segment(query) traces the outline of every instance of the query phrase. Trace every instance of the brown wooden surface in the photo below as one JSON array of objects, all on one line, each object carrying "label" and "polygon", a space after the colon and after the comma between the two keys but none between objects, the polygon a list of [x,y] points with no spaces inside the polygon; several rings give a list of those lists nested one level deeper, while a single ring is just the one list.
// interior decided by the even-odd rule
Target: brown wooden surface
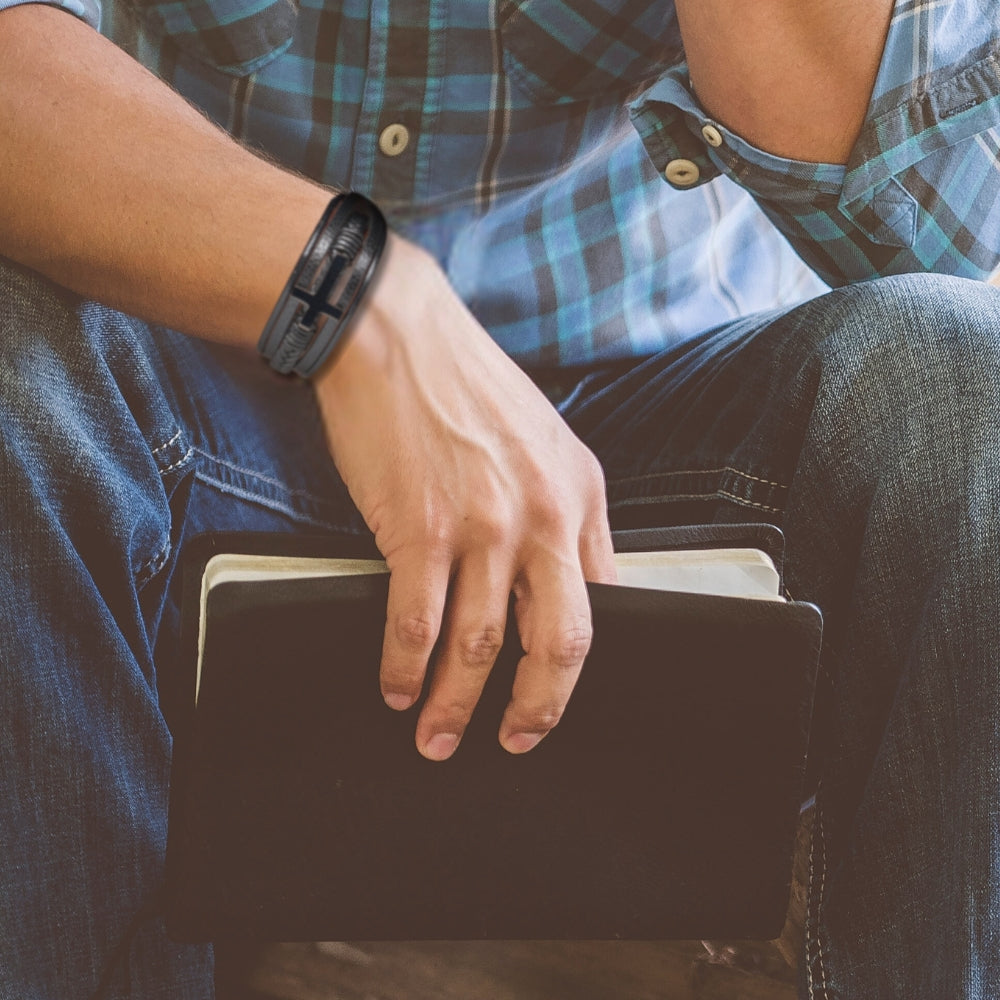
[{"label": "brown wooden surface", "polygon": [[264,950],[242,976],[244,988],[220,993],[220,1000],[795,1000],[794,972],[787,967],[773,945],[743,946],[737,951],[696,941],[661,943],[631,942],[441,942],[346,944],[342,943],[273,945]]}]

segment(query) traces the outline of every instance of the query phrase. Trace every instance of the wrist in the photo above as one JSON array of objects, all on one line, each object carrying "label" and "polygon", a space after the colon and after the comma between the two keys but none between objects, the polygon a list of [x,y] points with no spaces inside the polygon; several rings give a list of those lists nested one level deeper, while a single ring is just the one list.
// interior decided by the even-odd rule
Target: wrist
[{"label": "wrist", "polygon": [[415,347],[410,341],[426,332],[428,322],[433,322],[433,302],[439,294],[435,289],[448,283],[433,257],[417,245],[390,231],[387,237],[380,265],[354,318],[351,334],[338,356],[317,375],[315,381],[322,392],[341,398],[373,376],[387,380],[409,348]]},{"label": "wrist", "polygon": [[271,314],[319,218],[333,195],[329,190],[304,183],[293,190],[281,190],[278,201],[279,214],[268,221],[261,220],[258,228],[259,236],[255,243],[255,260],[256,278],[251,296],[247,300],[243,325],[247,345],[255,345]]},{"label": "wrist", "polygon": [[276,372],[311,377],[336,355],[343,346],[356,310],[363,300],[380,261],[387,233],[385,220],[377,206],[362,195],[353,192],[337,195],[329,201],[279,296],[258,342],[258,351]]},{"label": "wrist", "polygon": [[173,304],[186,310],[181,315],[167,314],[147,317],[186,333],[249,350],[254,349],[275,305],[321,213],[332,197],[331,191],[263,163],[251,162],[249,176],[240,179],[239,208],[231,196],[219,200],[219,215],[207,228],[226,232],[224,241],[220,235],[199,249],[195,258],[214,261],[201,270],[211,283],[208,294],[190,298],[177,296]]}]

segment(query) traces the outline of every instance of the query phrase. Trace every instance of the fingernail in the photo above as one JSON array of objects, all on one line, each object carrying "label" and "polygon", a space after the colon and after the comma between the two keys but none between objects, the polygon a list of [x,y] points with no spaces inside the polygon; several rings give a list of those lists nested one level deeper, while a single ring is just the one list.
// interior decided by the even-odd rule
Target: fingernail
[{"label": "fingernail", "polygon": [[459,742],[459,738],[456,734],[444,733],[439,733],[430,738],[424,748],[424,756],[432,760],[439,761],[445,760],[453,754]]},{"label": "fingernail", "polygon": [[539,733],[526,733],[522,732],[513,734],[506,739],[504,746],[507,751],[514,754],[519,754],[527,752],[534,748],[541,740],[545,734]]},{"label": "fingernail", "polygon": [[412,706],[414,699],[408,695],[399,693],[389,693],[384,695],[384,699],[387,706],[394,710],[401,711],[405,710]]}]

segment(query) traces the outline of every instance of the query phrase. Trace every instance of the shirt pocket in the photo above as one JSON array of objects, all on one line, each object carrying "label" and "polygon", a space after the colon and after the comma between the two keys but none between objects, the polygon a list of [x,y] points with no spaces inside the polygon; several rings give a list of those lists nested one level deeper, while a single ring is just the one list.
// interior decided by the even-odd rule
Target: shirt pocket
[{"label": "shirt pocket", "polygon": [[175,0],[171,2],[148,3],[141,0],[132,0],[129,4],[136,16],[157,36],[172,43],[182,52],[225,73],[236,76],[244,76],[256,71],[286,50],[292,41],[298,16],[298,6],[296,0],[254,0],[248,3],[243,0]]},{"label": "shirt pocket", "polygon": [[584,4],[574,0],[498,0],[498,20],[506,75],[536,103],[551,104],[625,95],[657,77],[681,55],[682,47],[673,0],[593,0]]}]

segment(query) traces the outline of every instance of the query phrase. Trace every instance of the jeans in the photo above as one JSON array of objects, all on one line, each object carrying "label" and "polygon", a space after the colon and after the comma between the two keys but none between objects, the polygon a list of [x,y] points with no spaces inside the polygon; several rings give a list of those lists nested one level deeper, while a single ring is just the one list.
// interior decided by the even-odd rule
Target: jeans
[{"label": "jeans", "polygon": [[[785,529],[787,590],[825,611],[825,639],[811,757],[817,804],[801,982],[802,997],[929,1000],[1000,997],[1000,593],[1000,291],[970,282],[931,275],[873,281],[830,293],[792,311],[744,318],[657,357],[591,371],[563,397],[560,410],[605,466],[613,527],[764,519]],[[164,715],[177,632],[177,554],[186,537],[201,530],[367,531],[327,455],[311,389],[274,376],[254,357],[140,324],[0,261],[0,691],[0,997],[36,1000],[106,996],[203,1000],[212,996],[212,949],[169,942],[155,908],[164,855],[170,738]]]}]

